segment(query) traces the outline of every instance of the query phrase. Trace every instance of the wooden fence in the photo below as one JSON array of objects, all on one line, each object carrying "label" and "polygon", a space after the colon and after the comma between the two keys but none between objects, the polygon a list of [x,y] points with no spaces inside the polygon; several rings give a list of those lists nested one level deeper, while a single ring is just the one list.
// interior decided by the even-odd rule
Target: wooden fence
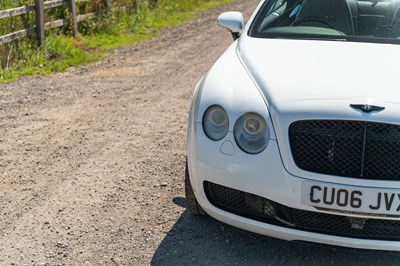
[{"label": "wooden fence", "polygon": [[[88,18],[93,18],[96,13],[90,13],[78,15],[76,9],[76,2],[88,2],[91,0],[51,0],[47,1],[41,0],[35,0],[35,5],[30,5],[4,10],[0,10],[0,19],[13,17],[26,14],[30,12],[35,12],[35,26],[14,32],[8,34],[0,37],[0,45],[14,41],[23,38],[27,36],[36,34],[39,46],[43,46],[45,42],[45,30],[61,27],[65,25],[70,25],[71,27],[73,36],[76,37],[78,33],[78,23]],[[61,19],[48,22],[45,22],[45,15],[44,10],[61,6],[68,5],[68,10],[70,15],[70,19]],[[107,10],[111,10],[111,0],[103,0]]]}]

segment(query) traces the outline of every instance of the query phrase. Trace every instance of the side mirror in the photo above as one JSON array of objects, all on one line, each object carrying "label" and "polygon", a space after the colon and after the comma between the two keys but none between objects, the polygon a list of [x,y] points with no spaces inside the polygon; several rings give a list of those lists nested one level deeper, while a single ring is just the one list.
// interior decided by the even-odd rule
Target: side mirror
[{"label": "side mirror", "polygon": [[240,37],[240,33],[243,28],[244,22],[242,13],[240,12],[230,11],[232,12],[226,12],[221,14],[218,18],[218,25],[227,29],[230,31],[234,40],[238,39]]}]

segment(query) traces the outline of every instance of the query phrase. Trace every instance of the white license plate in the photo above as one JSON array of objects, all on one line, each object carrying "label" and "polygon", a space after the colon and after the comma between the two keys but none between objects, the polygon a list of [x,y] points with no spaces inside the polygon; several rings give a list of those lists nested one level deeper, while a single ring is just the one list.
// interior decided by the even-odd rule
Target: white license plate
[{"label": "white license plate", "polygon": [[302,204],[315,207],[322,210],[326,210],[350,214],[370,216],[400,217],[400,189],[392,189],[372,188],[345,186],[335,184],[315,182],[308,181],[304,181],[302,185]]}]

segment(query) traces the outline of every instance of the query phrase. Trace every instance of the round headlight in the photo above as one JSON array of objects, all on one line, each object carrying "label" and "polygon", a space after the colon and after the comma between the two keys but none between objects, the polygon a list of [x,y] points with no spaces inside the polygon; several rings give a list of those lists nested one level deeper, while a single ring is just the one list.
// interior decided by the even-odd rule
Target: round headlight
[{"label": "round headlight", "polygon": [[235,139],[238,145],[241,149],[247,153],[254,154],[260,153],[267,147],[269,140],[270,134],[269,129],[266,122],[264,118],[258,114],[254,113],[246,113],[239,118],[236,122],[234,128],[234,133]]},{"label": "round headlight", "polygon": [[208,108],[204,114],[203,119],[203,128],[206,135],[211,139],[215,141],[219,141],[225,137],[228,131],[229,127],[229,119],[225,109],[218,105],[213,105]]}]

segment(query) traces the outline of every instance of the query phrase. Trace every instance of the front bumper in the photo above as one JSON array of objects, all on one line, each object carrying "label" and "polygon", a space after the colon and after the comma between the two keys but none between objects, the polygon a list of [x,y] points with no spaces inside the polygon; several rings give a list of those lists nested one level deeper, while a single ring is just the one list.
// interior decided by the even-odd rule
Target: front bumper
[{"label": "front bumper", "polygon": [[[309,230],[300,230],[289,225],[284,226],[266,222],[236,214],[217,207],[211,203],[204,188],[205,183],[210,182],[265,198],[292,209],[320,213],[329,213],[301,204],[301,196],[302,182],[307,179],[294,176],[288,173],[283,165],[276,140],[271,140],[266,150],[258,155],[247,155],[236,146],[231,132],[222,142],[213,142],[207,139],[202,131],[198,129],[195,144],[188,147],[188,157],[190,178],[197,199],[205,212],[216,219],[236,227],[264,235],[291,241],[295,240],[304,241],[355,248],[400,251],[400,241],[372,239],[313,232]],[[331,182],[343,185],[355,186],[353,179],[338,177],[331,177]],[[375,187],[377,182],[365,180],[361,185]],[[231,149],[229,154],[224,152],[226,145],[230,145]],[[348,215],[359,218],[371,218],[357,215]]]},{"label": "front bumper", "polygon": [[225,223],[245,230],[264,235],[289,241],[305,241],[323,244],[333,245],[352,248],[395,251],[400,251],[400,242],[394,241],[371,240],[354,238],[342,237],[303,231],[269,224],[246,218],[218,209],[211,205],[204,210],[208,213],[207,214],[220,221]]}]

